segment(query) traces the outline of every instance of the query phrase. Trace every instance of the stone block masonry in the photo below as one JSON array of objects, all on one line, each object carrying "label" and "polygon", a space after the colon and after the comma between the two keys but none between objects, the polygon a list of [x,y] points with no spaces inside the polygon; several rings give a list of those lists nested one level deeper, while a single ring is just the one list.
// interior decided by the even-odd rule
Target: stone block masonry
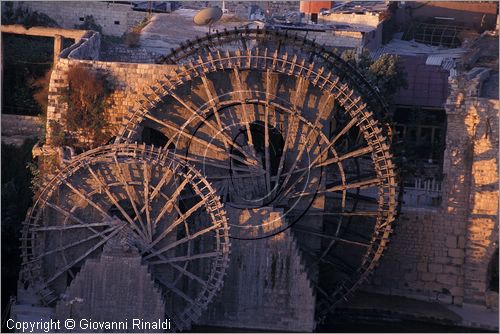
[{"label": "stone block masonry", "polygon": [[96,1],[25,1],[18,4],[47,15],[54,20],[64,28],[75,28],[75,25],[79,25],[83,23],[86,16],[92,16],[95,22],[101,26],[104,34],[114,36],[121,36],[132,27],[145,18],[148,14],[144,12],[133,11],[130,4],[121,4],[112,2]]},{"label": "stone block masonry", "polygon": [[481,83],[488,77],[488,68],[474,68],[468,72],[449,79],[451,91],[446,105],[447,119],[446,149],[444,157],[444,165],[443,200],[440,208],[433,210],[417,208],[412,210],[404,207],[389,248],[371,283],[365,289],[427,300],[459,305],[471,304],[485,308],[498,309],[498,293],[489,290],[489,264],[498,248],[498,196],[499,100],[479,96]]}]

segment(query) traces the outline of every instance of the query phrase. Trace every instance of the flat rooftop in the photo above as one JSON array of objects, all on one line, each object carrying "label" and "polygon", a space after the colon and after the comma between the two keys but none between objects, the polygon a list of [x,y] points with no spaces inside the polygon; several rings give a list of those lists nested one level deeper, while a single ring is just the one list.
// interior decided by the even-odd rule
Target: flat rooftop
[{"label": "flat rooftop", "polygon": [[355,14],[376,13],[380,13],[386,11],[388,7],[388,3],[381,1],[351,1],[349,2],[344,2],[337,4],[335,4],[333,8],[328,11],[335,14]]}]

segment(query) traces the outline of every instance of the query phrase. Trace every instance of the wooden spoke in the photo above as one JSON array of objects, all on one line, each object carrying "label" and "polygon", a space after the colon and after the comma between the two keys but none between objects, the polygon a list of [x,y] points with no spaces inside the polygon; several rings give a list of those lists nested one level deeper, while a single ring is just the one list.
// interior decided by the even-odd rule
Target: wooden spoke
[{"label": "wooden spoke", "polygon": [[169,265],[180,272],[184,275],[196,282],[200,283],[201,285],[205,286],[207,283],[204,279],[200,277],[178,265],[172,262],[167,262],[168,266]]},{"label": "wooden spoke", "polygon": [[347,159],[359,157],[361,156],[372,152],[372,147],[368,146],[369,147],[363,147],[351,152],[344,154],[341,156],[329,159],[318,165],[315,167],[321,167],[336,163],[343,161]]},{"label": "wooden spoke", "polygon": [[90,199],[90,196],[84,194],[79,190],[74,187],[68,180],[63,180],[63,183],[82,199],[84,200],[97,210],[107,219],[112,220],[112,218],[102,207],[98,205]]},{"label": "wooden spoke", "polygon": [[179,296],[190,304],[194,304],[194,300],[188,296],[183,292],[170,283],[163,279],[157,278],[157,281],[159,281],[159,283],[167,287],[168,289],[169,290],[173,292],[177,295]]},{"label": "wooden spoke", "polygon": [[301,192],[290,196],[293,198],[305,196],[309,196],[314,195],[320,193],[326,193],[340,191],[345,191],[349,189],[355,189],[359,188],[359,189],[376,186],[380,184],[380,179],[376,178],[373,179],[365,180],[353,183],[337,185],[326,189],[315,192]]},{"label": "wooden spoke", "polygon": [[[203,83],[203,86],[207,95],[208,101],[207,101],[214,115],[216,122],[218,126],[218,133],[224,133],[225,131],[225,127],[221,119],[215,101],[214,103],[214,98],[215,94],[212,91],[210,86],[209,81],[205,74],[200,77]],[[227,152],[229,152],[230,148],[233,144],[231,140],[230,142],[226,137],[227,136],[223,136],[223,141]]]},{"label": "wooden spoke", "polygon": [[328,235],[323,233],[310,230],[302,228],[297,228],[294,230],[301,232],[328,239],[337,241],[339,242],[346,243],[367,248],[370,247],[370,244],[341,238],[334,236]]},{"label": "wooden spoke", "polygon": [[380,213],[377,211],[355,211],[351,212],[306,212],[305,215],[310,216],[360,216],[377,217]]},{"label": "wooden spoke", "polygon": [[118,177],[126,192],[130,203],[134,211],[135,215],[135,219],[133,220],[138,219],[141,227],[144,227],[144,223],[135,203],[133,195],[129,185],[125,178],[125,176],[122,169],[120,164],[118,161],[116,156],[114,156],[114,161],[116,169],[118,173]]},{"label": "wooden spoke", "polygon": [[108,185],[102,180],[90,166],[87,166],[87,169],[89,172],[99,185],[104,191],[115,207],[119,210],[123,217],[127,220],[130,225],[132,229],[136,230],[139,234],[145,237],[144,232],[137,227],[137,226],[132,219],[128,214],[118,202],[118,201],[115,197],[111,192]]},{"label": "wooden spoke", "polygon": [[[250,158],[242,158],[236,155],[228,153],[225,149],[217,146],[212,143],[193,135],[188,133],[184,131],[183,127],[174,124],[170,124],[170,122],[164,121],[157,118],[150,114],[146,114],[144,117],[159,124],[173,131],[180,136],[184,137],[212,150],[212,151],[226,155],[235,160],[247,165],[256,165],[256,162]],[[245,151],[241,149],[240,151]],[[236,143],[233,145],[237,145]]]},{"label": "wooden spoke", "polygon": [[168,211],[170,211],[175,202],[180,195],[182,191],[186,186],[190,180],[189,178],[185,178],[177,188],[172,194],[170,199],[163,206],[160,212],[155,219],[153,224],[156,226],[158,223],[167,212]]},{"label": "wooden spoke", "polygon": [[146,214],[146,219],[147,227],[145,232],[148,236],[150,241],[151,239],[152,241],[152,234],[153,236],[152,227],[150,207],[150,194],[149,196],[150,181],[151,177],[148,164],[145,162],[143,162],[143,169],[144,185],[143,189],[144,201],[144,206]]},{"label": "wooden spoke", "polygon": [[[244,155],[245,153],[240,146],[233,142],[229,136],[227,136],[225,131],[220,131],[220,128],[218,129],[211,123],[202,115],[201,115],[179,96],[171,91],[170,94],[173,98],[181,104],[185,109],[189,111],[191,115],[200,120],[210,129],[215,132],[216,136],[222,136],[223,138],[222,142],[226,143],[227,142],[241,150]],[[252,158],[246,159],[248,163],[253,165],[257,163],[255,159],[255,153]]]},{"label": "wooden spoke", "polygon": [[50,283],[66,272],[67,270],[86,258],[92,253],[105,243],[121,230],[125,225],[123,225],[116,227],[113,231],[102,240],[97,243],[82,255],[78,257],[70,263],[65,266],[58,271],[51,277],[45,281],[47,285],[48,284]]},{"label": "wooden spoke", "polygon": [[218,228],[218,226],[217,225],[213,225],[209,227],[197,232],[194,234],[190,236],[189,235],[174,242],[173,242],[166,246],[158,250],[156,250],[144,257],[145,260],[166,252],[180,245],[195,239],[196,238],[211,231]]},{"label": "wooden spoke", "polygon": [[[250,118],[245,104],[241,105],[242,110],[243,124],[245,125],[248,143],[250,148],[252,156],[257,156],[255,150],[251,131],[250,124],[253,120]],[[236,91],[239,95],[241,100],[245,100],[239,71],[237,67],[233,67],[233,71],[235,79]]]},{"label": "wooden spoke", "polygon": [[219,255],[219,252],[212,252],[208,253],[198,254],[191,255],[181,256],[170,258],[169,258],[165,260],[153,261],[149,263],[152,265],[163,264],[167,263],[178,262],[183,262],[206,258],[215,257]]},{"label": "wooden spoke", "polygon": [[271,180],[270,161],[269,144],[270,146],[269,139],[269,110],[270,106],[269,101],[271,93],[271,72],[270,68],[266,72],[266,102],[264,120],[264,124],[265,138],[264,143],[265,157],[265,161],[266,169],[265,167],[266,177],[266,191],[269,193],[271,190]]},{"label": "wooden spoke", "polygon": [[69,230],[81,228],[96,227],[108,226],[111,224],[107,223],[85,223],[87,224],[69,225],[57,225],[53,226],[37,227],[32,228],[31,230],[35,232],[48,231],[56,231]]},{"label": "wooden spoke", "polygon": [[150,247],[152,247],[162,240],[170,233],[180,224],[185,222],[193,213],[205,205],[204,201],[200,201],[188,210],[185,214],[181,214],[179,218],[178,218],[161,233],[161,235],[156,238],[151,242]]},{"label": "wooden spoke", "polygon": [[50,250],[42,253],[37,257],[37,260],[48,255],[53,254],[57,252],[61,252],[73,247],[80,245],[86,242],[90,241],[99,237],[107,238],[106,234],[115,230],[118,226],[118,225],[109,228],[103,231],[99,232],[97,232],[93,235],[68,244],[66,244],[55,249]]}]

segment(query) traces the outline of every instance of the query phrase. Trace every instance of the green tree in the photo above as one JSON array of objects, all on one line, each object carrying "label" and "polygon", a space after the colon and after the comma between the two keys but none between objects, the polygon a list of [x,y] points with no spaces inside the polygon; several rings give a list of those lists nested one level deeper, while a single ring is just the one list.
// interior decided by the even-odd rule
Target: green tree
[{"label": "green tree", "polygon": [[372,59],[368,50],[364,50],[361,54],[357,55],[355,50],[350,49],[345,51],[341,55],[342,59],[356,66],[363,76],[372,84],[377,87],[381,95],[390,103],[395,93],[402,87],[407,88],[406,72],[404,70],[397,55],[384,54],[377,59]]}]

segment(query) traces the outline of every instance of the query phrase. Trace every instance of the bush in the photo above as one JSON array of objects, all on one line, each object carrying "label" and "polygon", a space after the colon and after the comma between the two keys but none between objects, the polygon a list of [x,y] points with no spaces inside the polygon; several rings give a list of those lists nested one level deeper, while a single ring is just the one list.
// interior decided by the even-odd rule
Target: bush
[{"label": "bush", "polygon": [[129,47],[135,47],[139,46],[140,36],[140,32],[132,30],[128,32],[127,32],[124,37],[124,43]]},{"label": "bush", "polygon": [[124,41],[127,46],[130,47],[135,47],[139,46],[140,34],[142,30],[149,22],[149,18],[145,17],[144,19],[131,28],[129,32],[125,33],[124,37]]},{"label": "bush", "polygon": [[85,148],[95,147],[104,144],[110,135],[107,131],[108,125],[105,115],[105,110],[108,106],[107,98],[110,93],[109,86],[105,78],[102,74],[89,71],[81,64],[70,69],[68,73],[68,88],[67,101],[68,105],[67,122],[68,130],[79,135],[81,140],[76,141],[76,146],[83,144]]}]

